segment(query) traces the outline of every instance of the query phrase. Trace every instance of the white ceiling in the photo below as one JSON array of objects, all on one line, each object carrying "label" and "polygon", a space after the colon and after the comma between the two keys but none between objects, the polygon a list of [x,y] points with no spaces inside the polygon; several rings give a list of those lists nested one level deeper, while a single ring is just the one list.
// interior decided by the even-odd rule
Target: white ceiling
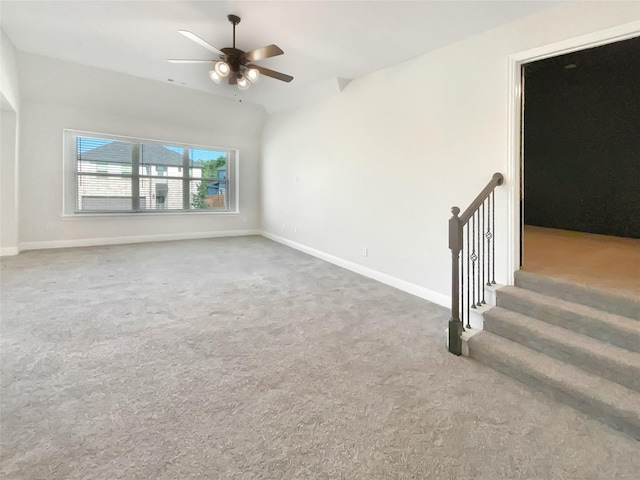
[{"label": "white ceiling", "polygon": [[[268,111],[276,111],[296,105],[336,84],[338,79],[351,79],[398,63],[464,38],[557,5],[558,1],[205,1],[15,1],[1,0],[0,25],[19,50],[165,82],[172,78],[174,84],[217,95],[222,95],[265,106]],[[167,58],[211,59],[213,54],[178,33],[179,29],[190,30],[219,48],[232,46],[232,27],[225,16],[232,13],[243,18],[236,31],[238,48],[246,51],[273,43],[284,49],[285,55],[259,61],[260,65],[295,76],[290,84],[262,76],[250,90],[241,92],[234,86],[215,84],[208,78],[208,64],[169,64]]]}]

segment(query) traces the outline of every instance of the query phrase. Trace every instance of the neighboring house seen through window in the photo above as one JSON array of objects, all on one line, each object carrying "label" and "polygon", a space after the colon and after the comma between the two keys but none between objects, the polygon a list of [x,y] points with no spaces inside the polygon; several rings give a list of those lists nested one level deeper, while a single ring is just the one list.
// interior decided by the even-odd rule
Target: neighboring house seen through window
[{"label": "neighboring house seen through window", "polygon": [[238,151],[219,148],[169,144],[133,138],[65,131],[66,166],[74,165],[74,192],[65,192],[65,212],[70,213],[128,213],[178,211],[235,211],[235,161]]}]

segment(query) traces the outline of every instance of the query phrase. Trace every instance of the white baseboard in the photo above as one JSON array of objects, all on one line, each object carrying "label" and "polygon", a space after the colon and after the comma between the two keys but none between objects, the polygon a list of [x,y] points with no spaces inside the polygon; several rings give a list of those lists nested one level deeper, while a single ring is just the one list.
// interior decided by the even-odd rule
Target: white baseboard
[{"label": "white baseboard", "polygon": [[288,246],[346,269],[406,292],[445,307],[450,308],[451,304],[451,300],[449,296],[436,292],[412,283],[367,267],[358,264],[327,253],[279,236],[263,231],[262,236],[269,239]]},{"label": "white baseboard", "polygon": [[18,247],[4,247],[0,248],[0,257],[5,256],[13,256],[18,255],[19,251]]},{"label": "white baseboard", "polygon": [[28,242],[21,243],[19,247],[20,251],[28,250],[49,249],[109,245],[153,242],[179,240],[201,239],[222,237],[260,235],[263,233],[259,230],[251,229],[249,230],[215,231],[209,232],[193,232],[173,234],[164,234],[148,235],[94,238],[67,240]]}]

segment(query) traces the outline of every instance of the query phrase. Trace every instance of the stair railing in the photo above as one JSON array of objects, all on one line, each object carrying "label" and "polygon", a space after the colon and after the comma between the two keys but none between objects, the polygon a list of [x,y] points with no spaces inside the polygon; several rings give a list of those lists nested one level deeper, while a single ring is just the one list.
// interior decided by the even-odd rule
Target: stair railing
[{"label": "stair railing", "polygon": [[470,327],[470,310],[475,309],[485,304],[485,286],[495,285],[495,244],[494,240],[495,224],[495,188],[505,183],[502,173],[495,173],[491,180],[461,216],[459,207],[455,206],[450,209],[453,215],[449,221],[449,247],[452,253],[451,302],[451,317],[449,321],[449,352],[460,356],[462,352],[461,336],[465,329]]}]

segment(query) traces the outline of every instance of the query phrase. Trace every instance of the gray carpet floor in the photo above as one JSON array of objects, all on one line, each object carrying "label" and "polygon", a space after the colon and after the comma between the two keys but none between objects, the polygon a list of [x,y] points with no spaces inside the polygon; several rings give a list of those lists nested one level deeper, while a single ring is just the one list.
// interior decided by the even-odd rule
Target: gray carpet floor
[{"label": "gray carpet floor", "polygon": [[448,354],[445,348],[446,309],[259,237],[246,237],[29,252],[1,260],[1,387],[1,473],[7,479],[443,479],[637,479],[640,468],[639,443],[480,364]]}]

